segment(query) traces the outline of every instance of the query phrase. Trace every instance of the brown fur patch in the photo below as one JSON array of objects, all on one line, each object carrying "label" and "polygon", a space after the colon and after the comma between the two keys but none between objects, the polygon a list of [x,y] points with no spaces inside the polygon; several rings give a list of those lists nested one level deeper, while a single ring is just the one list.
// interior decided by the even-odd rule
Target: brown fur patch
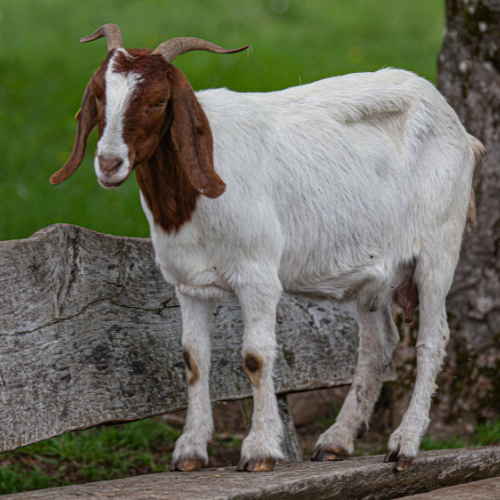
[{"label": "brown fur patch", "polygon": [[88,138],[95,125],[99,123],[100,136],[101,136],[104,124],[103,117],[103,103],[105,92],[105,88],[104,75],[113,52],[110,52],[90,81],[86,87],[82,102],[82,105],[75,118],[77,121],[77,131],[72,153],[64,166],[56,173],[50,179],[51,184],[55,185],[62,182],[75,172],[83,160],[85,153]]},{"label": "brown fur patch", "polygon": [[249,357],[245,359],[245,363],[248,370],[253,373],[259,369],[259,366],[257,360],[253,357]]},{"label": "brown fur patch", "polygon": [[477,216],[476,212],[475,195],[474,191],[471,187],[471,194],[470,196],[467,217],[467,229],[471,232],[474,228]]},{"label": "brown fur patch", "polygon": [[243,361],[243,366],[245,373],[250,381],[254,387],[259,388],[260,384],[260,380],[262,373],[264,362],[263,358],[257,354],[245,354]]},{"label": "brown fur patch", "polygon": [[167,75],[170,85],[170,104],[173,114],[172,123],[169,130],[184,169],[192,185],[202,194],[210,198],[215,198],[221,195],[225,190],[225,184],[215,172],[213,164],[213,140],[209,122],[194,93],[188,81],[176,67],[171,66]]},{"label": "brown fur patch", "polygon": [[78,123],[76,136],[73,150],[66,164],[57,172],[51,176],[50,181],[52,185],[60,184],[75,172],[81,163],[84,157],[88,138],[98,120],[98,111],[96,103],[96,99],[93,88],[92,81],[87,85],[82,102],[82,106],[77,115],[77,119]]},{"label": "brown fur patch", "polygon": [[[170,85],[170,99],[164,121],[164,135],[150,159],[139,165],[136,171],[139,186],[148,205],[153,214],[154,221],[167,232],[176,231],[186,222],[190,220],[200,193],[213,198],[219,196],[225,189],[225,185],[213,169],[213,141],[208,121],[189,84],[177,68],[170,66],[167,76]],[[127,116],[127,127],[133,128],[134,120]]]},{"label": "brown fur patch", "polygon": [[[471,185],[471,192],[469,202],[467,217],[467,229],[471,232],[474,228],[476,220],[476,212],[475,195],[473,187]],[[475,160],[475,167],[481,162],[483,157],[485,154],[485,148],[483,144],[478,140],[474,137],[468,134],[468,138],[470,146],[474,154]]]},{"label": "brown fur patch", "polygon": [[182,225],[190,219],[196,207],[197,199],[200,195],[190,183],[169,138],[165,138],[151,158],[136,169],[136,175],[139,187],[154,218],[154,222],[168,232],[179,230]]},{"label": "brown fur patch", "polygon": [[156,223],[167,232],[176,231],[185,223],[190,220],[200,194],[213,198],[220,196],[225,191],[225,185],[213,168],[213,141],[208,120],[188,81],[175,66],[167,64],[160,55],[152,55],[150,49],[127,49],[128,54],[111,50],[87,86],[77,131],[77,138],[71,158],[60,171],[52,176],[51,183],[56,184],[63,181],[77,169],[83,158],[87,139],[94,125],[99,123],[99,139],[105,128],[106,85],[105,76],[110,60],[114,57],[114,69],[119,72],[133,72],[141,75],[125,114],[123,138],[129,148],[129,159],[132,166],[136,169],[138,184]]},{"label": "brown fur patch", "polygon": [[418,293],[418,289],[417,285],[414,281],[414,276],[416,265],[416,261],[414,260],[403,269],[403,278],[402,282],[395,291],[394,298],[403,310],[404,316],[404,321],[409,324],[413,319],[414,312],[419,303]]},{"label": "brown fur patch", "polygon": [[184,349],[182,354],[186,366],[186,370],[188,379],[188,385],[192,385],[198,380],[200,376],[199,367],[195,358],[191,354],[188,350]]}]

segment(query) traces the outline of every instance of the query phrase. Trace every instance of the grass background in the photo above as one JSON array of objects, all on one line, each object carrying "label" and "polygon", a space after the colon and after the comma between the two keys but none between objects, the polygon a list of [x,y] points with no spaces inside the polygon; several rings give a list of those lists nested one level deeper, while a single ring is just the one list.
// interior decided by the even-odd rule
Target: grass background
[{"label": "grass background", "polygon": [[444,16],[443,0],[143,0],[0,0],[0,240],[25,238],[42,228],[57,222],[71,223],[114,235],[146,237],[150,234],[140,205],[136,181],[131,177],[119,191],[107,191],[98,186],[92,164],[96,141],[96,131],[90,140],[87,155],[78,172],[66,182],[55,188],[49,184],[48,178],[63,165],[71,151],[76,127],[74,116],[79,107],[85,86],[105,55],[105,40],[80,45],[77,41],[105,23],[112,22],[120,25],[126,47],[154,47],[169,38],[177,36],[196,36],[230,48],[251,44],[251,51],[227,56],[196,52],[181,56],[176,62],[196,89],[224,86],[237,91],[272,91],[350,72],[371,71],[387,66],[399,67],[413,71],[434,81],[436,74],[436,60],[442,39]]}]

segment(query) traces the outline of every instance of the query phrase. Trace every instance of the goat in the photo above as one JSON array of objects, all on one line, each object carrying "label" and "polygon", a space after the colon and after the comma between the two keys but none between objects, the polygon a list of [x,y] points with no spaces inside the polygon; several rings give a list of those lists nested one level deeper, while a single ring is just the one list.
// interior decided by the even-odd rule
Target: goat
[{"label": "goat", "polygon": [[210,363],[210,332],[214,300],[237,296],[244,316],[243,367],[253,387],[254,409],[252,428],[243,445],[238,470],[269,471],[283,456],[280,445],[283,431],[273,387],[276,307],[282,291],[353,302],[360,328],[359,360],[350,390],[335,424],[319,437],[312,460],[343,460],[354,451],[354,440],[365,432],[382,384],[382,375],[400,338],[392,317],[393,299],[402,305],[406,322],[411,321],[416,305],[421,304],[417,348],[418,370],[412,400],[399,427],[391,434],[386,459],[403,471],[416,455],[428,425],[430,402],[449,336],[445,303],[459,255],[465,225],[473,223],[474,203],[471,175],[483,145],[467,133],[453,110],[430,82],[407,71],[390,69],[331,78],[272,93],[237,93],[221,88],[194,93],[185,76],[171,63],[178,55],[196,49],[228,54],[245,49],[227,50],[202,40],[189,38],[171,39],[155,49],[124,49],[119,27],[107,24],[81,42],[107,36],[108,55],[90,81],[84,93],[73,152],[64,167],[50,178],[55,185],[69,177],[81,163],[90,131],[99,123],[99,138],[94,165],[99,183],[106,188],[118,188],[135,169],[157,261],[166,280],[175,285],[183,320],[182,345],[188,380],[189,406],[185,431],[176,443],[171,470],[198,471],[207,460],[206,445],[213,431],[208,382]]}]

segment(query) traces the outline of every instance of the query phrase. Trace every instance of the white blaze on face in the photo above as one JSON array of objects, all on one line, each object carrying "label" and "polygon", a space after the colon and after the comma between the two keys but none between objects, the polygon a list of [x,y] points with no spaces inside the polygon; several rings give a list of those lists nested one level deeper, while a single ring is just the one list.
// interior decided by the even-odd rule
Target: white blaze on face
[{"label": "white blaze on face", "polygon": [[[136,87],[141,80],[141,74],[132,72],[115,72],[115,60],[119,52],[124,52],[127,57],[132,57],[123,49],[117,49],[115,53],[109,62],[105,75],[105,90],[106,96],[105,113],[106,125],[97,146],[97,154],[94,161],[95,170],[98,179],[108,183],[118,183],[122,181],[129,175],[130,163],[128,155],[129,149],[123,138],[124,122],[126,110]],[[119,169],[111,175],[107,176],[100,168],[99,157],[106,159],[120,159],[122,163]]]}]

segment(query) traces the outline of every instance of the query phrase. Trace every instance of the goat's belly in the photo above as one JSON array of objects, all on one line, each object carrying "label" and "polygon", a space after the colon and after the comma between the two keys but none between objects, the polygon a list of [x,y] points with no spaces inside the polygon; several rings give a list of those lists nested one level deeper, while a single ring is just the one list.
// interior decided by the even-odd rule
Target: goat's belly
[{"label": "goat's belly", "polygon": [[392,284],[391,276],[380,266],[375,265],[351,270],[351,272],[345,272],[334,275],[324,275],[316,274],[313,276],[293,276],[289,273],[282,273],[280,278],[284,292],[336,300],[347,301],[355,299],[366,293],[371,294],[386,288]]},{"label": "goat's belly", "polygon": [[352,283],[348,285],[342,283],[338,283],[337,280],[325,280],[321,282],[313,282],[291,283],[283,287],[284,292],[295,294],[328,299],[333,299],[342,301],[355,299],[360,290],[364,287],[365,283]]},{"label": "goat's belly", "polygon": [[219,299],[226,300],[234,295],[234,291],[228,283],[219,275],[213,271],[209,271],[198,273],[193,273],[192,270],[183,269],[170,265],[166,265],[162,259],[158,259],[162,273],[167,282],[172,283],[181,293],[195,298],[210,299]]}]

